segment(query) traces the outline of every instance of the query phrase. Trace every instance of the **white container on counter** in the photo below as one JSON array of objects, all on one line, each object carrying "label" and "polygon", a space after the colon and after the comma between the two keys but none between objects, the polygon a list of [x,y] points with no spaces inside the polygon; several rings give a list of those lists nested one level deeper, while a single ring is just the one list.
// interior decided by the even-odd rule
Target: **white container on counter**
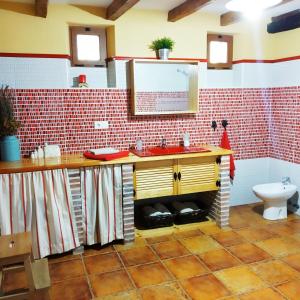
[{"label": "white container on counter", "polygon": [[61,153],[59,145],[49,145],[46,143],[45,142],[44,151],[44,156],[45,158],[52,157],[60,157],[61,155]]}]

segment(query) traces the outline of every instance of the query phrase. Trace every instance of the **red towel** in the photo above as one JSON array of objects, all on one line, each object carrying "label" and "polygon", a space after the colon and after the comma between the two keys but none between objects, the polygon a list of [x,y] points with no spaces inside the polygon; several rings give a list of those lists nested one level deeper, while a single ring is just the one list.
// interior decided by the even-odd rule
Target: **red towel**
[{"label": "red towel", "polygon": [[121,151],[117,153],[106,154],[102,154],[96,155],[88,151],[86,151],[82,154],[87,158],[97,160],[102,160],[107,161],[124,157],[127,157],[129,155],[129,151]]},{"label": "red towel", "polygon": [[[223,133],[222,139],[221,140],[220,147],[225,148],[223,149],[231,150],[231,148],[228,136],[226,129],[225,129]],[[232,180],[234,179],[235,167],[234,159],[232,153],[230,156],[230,177]]]}]

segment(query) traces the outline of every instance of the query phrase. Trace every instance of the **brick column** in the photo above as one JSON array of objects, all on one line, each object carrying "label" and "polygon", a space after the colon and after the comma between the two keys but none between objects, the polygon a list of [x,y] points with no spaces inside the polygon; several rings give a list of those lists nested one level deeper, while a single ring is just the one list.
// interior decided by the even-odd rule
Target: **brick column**
[{"label": "brick column", "polygon": [[71,200],[73,204],[75,217],[75,223],[74,230],[78,232],[78,236],[80,244],[83,244],[84,239],[83,218],[83,211],[81,191],[80,169],[68,169],[69,180],[72,199]]},{"label": "brick column", "polygon": [[124,243],[133,242],[135,238],[134,215],[134,207],[133,184],[133,166],[132,164],[128,164],[126,165],[122,165],[122,173],[123,195],[123,217]]},{"label": "brick column", "polygon": [[217,192],[210,192],[209,195],[212,201],[212,204],[210,213],[210,217],[212,217],[220,227],[229,226],[229,211],[230,189],[231,189],[229,172],[230,168],[230,156],[222,156],[220,165],[219,170],[219,178],[221,185]]}]

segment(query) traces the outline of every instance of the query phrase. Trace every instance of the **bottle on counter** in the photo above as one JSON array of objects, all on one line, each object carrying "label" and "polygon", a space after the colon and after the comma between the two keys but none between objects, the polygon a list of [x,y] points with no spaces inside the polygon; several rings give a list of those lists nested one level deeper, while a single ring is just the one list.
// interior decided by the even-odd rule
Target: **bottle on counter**
[{"label": "bottle on counter", "polygon": [[40,158],[44,158],[44,152],[41,146],[39,146],[37,150],[37,156],[40,160]]},{"label": "bottle on counter", "polygon": [[185,132],[183,135],[183,141],[184,147],[189,147],[190,145],[190,136],[188,132]]},{"label": "bottle on counter", "polygon": [[143,145],[143,143],[140,137],[139,137],[136,142],[136,150],[138,151],[142,151]]},{"label": "bottle on counter", "polygon": [[30,156],[32,160],[33,159],[37,159],[37,150],[33,150],[35,151],[32,151]]}]

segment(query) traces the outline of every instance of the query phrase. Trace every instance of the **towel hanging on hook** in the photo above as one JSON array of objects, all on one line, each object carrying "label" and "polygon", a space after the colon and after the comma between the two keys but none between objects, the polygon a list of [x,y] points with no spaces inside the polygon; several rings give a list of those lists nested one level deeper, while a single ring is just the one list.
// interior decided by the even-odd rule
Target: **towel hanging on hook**
[{"label": "towel hanging on hook", "polygon": [[[222,120],[222,126],[224,127],[224,131],[221,140],[220,147],[224,148],[225,149],[231,150],[231,148],[228,135],[226,130],[227,124],[228,126],[228,121],[226,120]],[[230,158],[230,177],[232,181],[234,179],[235,171],[235,165],[233,156],[231,153]]]},{"label": "towel hanging on hook", "polygon": [[222,119],[222,125],[226,131],[227,124],[228,126],[228,122],[225,118],[223,121]]}]

